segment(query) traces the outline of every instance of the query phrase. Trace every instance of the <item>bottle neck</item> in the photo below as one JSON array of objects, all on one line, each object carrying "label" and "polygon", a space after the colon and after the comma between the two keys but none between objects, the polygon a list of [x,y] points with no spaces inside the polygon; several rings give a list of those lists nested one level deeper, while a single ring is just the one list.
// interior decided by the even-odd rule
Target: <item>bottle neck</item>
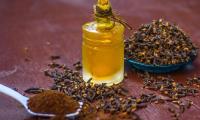
[{"label": "bottle neck", "polygon": [[132,30],[132,27],[127,23],[114,15],[113,14],[111,5],[109,0],[98,0],[97,4],[95,6],[94,4],[94,9],[95,19],[97,22],[97,28],[100,29],[112,29],[114,27],[115,23],[115,22],[119,22],[120,23],[129,29]]},{"label": "bottle neck", "polygon": [[95,19],[97,23],[97,28],[100,29],[112,29],[114,26],[114,22],[108,17],[99,17],[95,16]]},{"label": "bottle neck", "polygon": [[109,0],[98,0],[97,4],[95,6],[94,4],[94,9],[95,19],[97,23],[97,28],[100,29],[112,29],[114,27],[114,23],[111,19],[112,14],[112,10]]}]

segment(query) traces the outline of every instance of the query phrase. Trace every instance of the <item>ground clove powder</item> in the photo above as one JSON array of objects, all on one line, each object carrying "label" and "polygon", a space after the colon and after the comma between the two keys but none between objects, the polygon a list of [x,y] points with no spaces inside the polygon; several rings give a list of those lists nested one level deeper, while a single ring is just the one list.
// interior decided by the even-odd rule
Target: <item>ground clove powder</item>
[{"label": "ground clove powder", "polygon": [[66,114],[76,112],[76,111],[79,107],[79,103],[72,98],[63,93],[51,90],[47,90],[30,98],[28,102],[28,106],[31,111],[38,113],[44,113],[55,114],[59,116],[62,115],[64,116]]}]

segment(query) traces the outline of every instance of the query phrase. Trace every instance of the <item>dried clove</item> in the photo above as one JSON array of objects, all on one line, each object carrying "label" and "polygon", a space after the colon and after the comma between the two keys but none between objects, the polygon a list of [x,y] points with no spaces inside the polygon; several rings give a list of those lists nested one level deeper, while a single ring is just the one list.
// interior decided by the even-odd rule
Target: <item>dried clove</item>
[{"label": "dried clove", "polygon": [[159,20],[153,20],[152,23],[148,24],[141,25],[141,27],[134,34],[129,37],[129,39],[125,40],[125,53],[128,59],[132,59],[146,64],[161,65],[165,65],[182,63],[187,62],[194,59],[197,55],[197,51],[198,49],[192,42],[189,36],[185,35],[187,34],[177,26],[164,21],[161,19],[157,19]]}]

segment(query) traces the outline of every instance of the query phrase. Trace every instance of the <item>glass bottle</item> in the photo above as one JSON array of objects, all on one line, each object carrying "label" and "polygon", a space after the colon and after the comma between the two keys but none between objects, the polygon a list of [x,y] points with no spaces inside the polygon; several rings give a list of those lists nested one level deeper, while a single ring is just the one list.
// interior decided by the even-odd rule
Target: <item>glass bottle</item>
[{"label": "glass bottle", "polygon": [[82,26],[83,35],[82,50],[82,54],[83,74],[83,78],[86,82],[91,79],[91,82],[98,84],[106,83],[106,85],[111,86],[111,85],[120,83],[123,80],[124,76],[124,26],[120,23],[112,20],[110,16],[112,15],[112,11],[109,0],[98,0],[98,1],[97,5],[93,8],[95,8],[95,21],[87,23]]}]

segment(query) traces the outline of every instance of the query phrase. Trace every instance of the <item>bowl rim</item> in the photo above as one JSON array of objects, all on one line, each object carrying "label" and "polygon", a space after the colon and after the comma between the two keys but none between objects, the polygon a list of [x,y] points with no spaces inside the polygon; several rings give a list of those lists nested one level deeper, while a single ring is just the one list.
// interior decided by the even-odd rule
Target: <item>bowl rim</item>
[{"label": "bowl rim", "polygon": [[127,61],[133,64],[141,65],[147,67],[152,67],[165,68],[179,66],[185,65],[190,63],[194,61],[191,59],[189,61],[185,62],[183,62],[175,64],[163,64],[163,65],[149,64],[143,63],[133,59],[126,59]]}]

